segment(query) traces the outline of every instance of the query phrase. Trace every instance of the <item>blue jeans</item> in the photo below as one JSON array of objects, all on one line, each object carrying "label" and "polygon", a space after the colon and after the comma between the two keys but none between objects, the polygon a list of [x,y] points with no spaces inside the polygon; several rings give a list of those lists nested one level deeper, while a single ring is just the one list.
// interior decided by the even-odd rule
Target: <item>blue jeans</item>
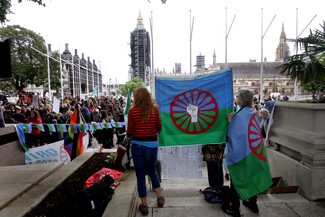
[{"label": "blue jeans", "polygon": [[155,188],[159,188],[160,184],[158,176],[156,169],[156,165],[158,148],[151,148],[144,146],[136,144],[132,144],[131,151],[136,174],[137,178],[137,185],[138,193],[140,198],[146,197],[147,194],[145,176],[149,175],[150,178],[152,183],[152,187]]}]

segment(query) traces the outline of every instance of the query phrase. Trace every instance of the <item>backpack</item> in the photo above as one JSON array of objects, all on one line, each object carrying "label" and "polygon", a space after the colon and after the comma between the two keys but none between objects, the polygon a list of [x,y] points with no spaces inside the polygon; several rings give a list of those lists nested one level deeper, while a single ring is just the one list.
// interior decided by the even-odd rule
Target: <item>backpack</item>
[{"label": "backpack", "polygon": [[228,204],[230,200],[230,187],[228,186],[219,186],[215,187],[208,187],[203,190],[200,189],[198,193],[203,194],[205,200],[210,203],[224,204]]},{"label": "backpack", "polygon": [[107,175],[103,177],[97,182],[83,190],[79,191],[79,204],[78,213],[76,213],[76,216],[89,217],[97,216],[101,216],[109,201],[111,200],[115,190],[110,187],[114,183],[114,179],[109,175]]}]

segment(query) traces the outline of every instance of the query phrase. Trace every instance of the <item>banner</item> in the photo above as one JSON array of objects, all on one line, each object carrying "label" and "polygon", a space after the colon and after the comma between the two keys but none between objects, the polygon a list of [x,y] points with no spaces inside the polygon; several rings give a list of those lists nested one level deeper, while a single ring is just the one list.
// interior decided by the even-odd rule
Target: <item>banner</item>
[{"label": "banner", "polygon": [[156,77],[155,82],[155,86],[156,100],[160,107],[160,112],[162,124],[162,129],[159,135],[159,146],[166,146],[190,145],[205,144],[213,144],[226,142],[227,122],[227,114],[233,111],[233,85],[232,70],[228,69],[222,71],[214,72],[210,74],[197,76],[193,78],[186,79],[172,78],[162,78]]},{"label": "banner", "polygon": [[[68,164],[71,160],[69,155],[67,151],[64,148],[64,140],[60,140],[60,141],[48,144],[43,146],[32,148],[25,152],[25,163],[28,164],[40,164],[55,163],[60,162],[64,163],[64,165]],[[83,143],[85,151],[88,145],[89,137],[87,133],[83,138]]]}]

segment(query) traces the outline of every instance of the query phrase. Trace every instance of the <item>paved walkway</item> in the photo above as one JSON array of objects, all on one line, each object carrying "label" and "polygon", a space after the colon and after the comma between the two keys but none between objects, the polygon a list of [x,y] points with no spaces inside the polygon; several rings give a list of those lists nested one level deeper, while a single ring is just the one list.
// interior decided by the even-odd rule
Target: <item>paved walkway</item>
[{"label": "paved walkway", "polygon": [[[89,149],[87,152],[77,158],[65,167],[60,164],[34,165],[10,166],[0,167],[0,217],[19,217],[23,215],[34,206],[40,202],[43,198],[69,175],[73,173],[78,167],[90,157],[95,149]],[[196,179],[190,179],[166,178],[162,180],[163,194],[166,199],[164,208],[157,208],[155,193],[149,191],[148,195],[148,199],[150,211],[149,217],[214,217],[218,216],[223,217],[228,215],[224,214],[219,205],[207,203],[199,193],[199,189],[204,189],[208,184],[205,172],[206,168],[202,166],[202,178]],[[271,217],[325,217],[325,202],[310,202],[297,193],[292,194],[266,194],[258,196],[258,203],[260,211],[258,215],[253,213],[245,207],[241,205],[241,212],[246,217],[262,216]],[[134,171],[128,171],[132,174],[118,187],[103,216],[106,217],[140,217],[142,216],[136,207],[139,203],[135,186],[136,182]]]},{"label": "paved walkway", "polygon": [[[222,212],[220,205],[207,203],[199,192],[199,189],[204,189],[207,185],[207,180],[201,179],[193,179],[189,180],[177,179],[173,179],[169,180],[163,180],[162,185],[164,189],[162,194],[165,196],[166,200],[164,208],[157,208],[156,196],[154,192],[148,192],[149,217],[212,217],[221,216],[219,217],[230,216]],[[254,217],[258,216],[269,217],[325,217],[325,202],[311,202],[307,200],[298,193],[292,193],[290,194],[267,194],[259,195],[258,198],[259,214],[255,214],[241,204],[241,213],[246,217]],[[143,215],[136,209],[136,217],[140,217]],[[137,204],[139,204],[141,200],[137,199]]]}]

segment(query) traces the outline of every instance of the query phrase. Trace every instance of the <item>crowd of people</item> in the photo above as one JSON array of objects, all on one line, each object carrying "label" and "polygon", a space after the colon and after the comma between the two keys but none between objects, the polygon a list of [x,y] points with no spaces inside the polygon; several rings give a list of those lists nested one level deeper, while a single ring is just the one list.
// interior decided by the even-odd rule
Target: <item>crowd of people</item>
[{"label": "crowd of people", "polygon": [[[55,142],[64,138],[64,133],[59,133],[58,129],[54,132],[49,131],[48,127],[44,127],[44,132],[39,130],[36,126],[36,124],[54,124],[57,128],[57,124],[69,124],[74,109],[77,104],[79,104],[82,118],[84,123],[89,123],[93,122],[100,123],[105,122],[109,123],[120,122],[124,122],[124,115],[125,101],[122,96],[118,97],[112,95],[107,97],[103,97],[99,99],[92,98],[86,99],[67,97],[60,101],[59,111],[53,111],[53,103],[48,102],[47,98],[38,98],[37,103],[33,102],[33,94],[29,93],[20,93],[17,102],[9,102],[6,96],[1,94],[0,99],[1,111],[3,118],[5,124],[11,124],[32,123],[32,133],[25,133],[26,140],[26,144],[29,148],[36,147]],[[110,148],[114,146],[114,134],[117,138],[117,143],[120,143],[124,139],[123,132],[125,130],[125,126],[117,129],[111,128],[98,130],[94,132],[92,136],[96,138],[103,148]]]},{"label": "crowd of people", "polygon": [[[146,88],[137,88],[133,94],[134,98],[133,105],[129,111],[127,128],[117,129],[111,128],[100,131],[95,131],[94,135],[104,148],[110,148],[114,146],[113,142],[114,133],[117,137],[117,143],[120,143],[125,137],[120,135],[126,130],[126,134],[132,145],[131,150],[134,165],[137,178],[138,194],[141,201],[139,208],[140,212],[144,215],[148,215],[147,193],[145,182],[145,176],[149,175],[153,188],[157,195],[157,201],[158,207],[164,207],[165,199],[161,193],[161,181],[156,169],[158,146],[158,134],[161,129],[161,124],[159,111],[159,107],[155,104]],[[64,137],[63,134],[51,132],[45,128],[45,132],[42,132],[33,125],[38,124],[47,123],[60,124],[69,124],[71,116],[76,105],[79,105],[82,116],[85,123],[97,122],[104,122],[108,123],[119,122],[124,122],[124,110],[126,103],[122,97],[115,97],[113,96],[102,98],[98,100],[92,98],[87,100],[72,98],[66,98],[60,102],[59,112],[54,112],[51,103],[46,102],[46,98],[41,100],[36,105],[32,106],[32,101],[28,100],[19,100],[16,104],[7,102],[5,97],[0,95],[0,99],[1,109],[5,123],[33,123],[32,133],[26,135],[26,142],[29,147],[35,147],[54,142]],[[234,111],[228,115],[229,126],[228,129],[227,143],[216,145],[207,145],[203,148],[215,151],[215,155],[210,155],[213,159],[205,159],[207,163],[209,185],[213,187],[224,186],[224,178],[230,181],[230,200],[223,204],[222,209],[225,212],[233,216],[241,216],[239,209],[240,205],[238,192],[231,173],[226,166],[232,163],[237,152],[241,152],[245,147],[238,149],[237,138],[239,134],[233,131],[240,130],[232,126],[236,120],[240,119],[246,114],[258,114],[258,121],[263,139],[265,139],[268,126],[270,113],[258,103],[257,98],[254,98],[252,91],[242,89],[235,98],[234,107]],[[241,203],[247,207],[255,213],[259,212],[256,195],[252,195]],[[240,180],[242,183],[246,180]]]}]

